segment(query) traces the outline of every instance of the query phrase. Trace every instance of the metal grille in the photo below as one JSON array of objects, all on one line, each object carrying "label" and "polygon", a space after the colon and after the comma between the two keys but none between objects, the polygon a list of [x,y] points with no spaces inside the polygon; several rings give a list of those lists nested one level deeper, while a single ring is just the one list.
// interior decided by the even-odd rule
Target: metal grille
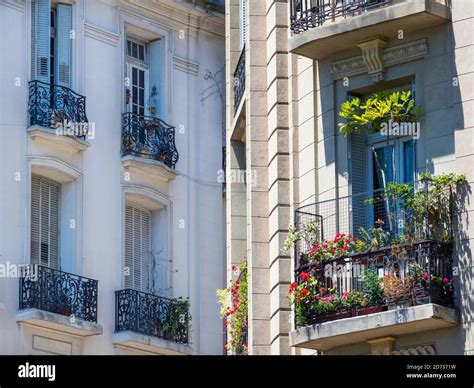
[{"label": "metal grille", "polygon": [[162,162],[171,168],[175,168],[176,163],[178,162],[179,156],[175,143],[175,128],[169,125],[162,120],[152,117],[144,116],[128,112],[123,114],[122,119],[122,156],[133,155],[138,157],[156,160]]},{"label": "metal grille", "polygon": [[388,4],[392,0],[290,0],[290,28],[295,33],[300,33],[313,28],[323,25],[326,21],[333,21],[339,18],[344,18],[356,16],[375,8]]},{"label": "metal grille", "polygon": [[188,344],[189,305],[188,301],[164,298],[151,294],[130,289],[116,291],[116,325],[115,329],[117,332],[130,330],[139,333],[158,337],[173,341],[182,344]]},{"label": "metal grille", "polygon": [[[73,316],[76,318],[92,322],[97,322],[98,281],[57,270],[39,265],[35,265],[37,270],[37,279],[30,277],[20,277],[20,298],[19,309],[34,308],[66,316]],[[34,273],[35,269],[30,269],[27,273]]]}]

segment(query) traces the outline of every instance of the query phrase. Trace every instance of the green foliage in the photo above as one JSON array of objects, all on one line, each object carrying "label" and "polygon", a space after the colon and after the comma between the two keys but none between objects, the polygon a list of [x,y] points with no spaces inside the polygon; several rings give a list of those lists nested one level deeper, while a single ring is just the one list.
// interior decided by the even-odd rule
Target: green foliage
[{"label": "green foliage", "polygon": [[365,245],[367,247],[372,250],[377,250],[377,249],[389,246],[391,242],[390,239],[390,232],[383,229],[382,227],[378,226],[379,227],[374,227],[366,229],[362,227],[359,228],[360,239]]},{"label": "green foliage", "polygon": [[421,107],[414,107],[414,101],[410,91],[397,91],[392,93],[384,91],[385,92],[376,93],[364,100],[356,98],[346,101],[341,105],[341,110],[338,115],[347,121],[344,123],[339,123],[340,132],[346,137],[352,133],[360,133],[365,130],[370,133],[380,131],[382,123],[391,120],[395,122],[400,122],[417,121],[421,111]]},{"label": "green foliage", "polygon": [[188,298],[185,299],[181,297],[170,300],[170,309],[168,313],[167,317],[163,324],[163,330],[168,333],[174,337],[178,337],[182,334],[184,330],[188,331],[188,327],[191,320],[190,309],[190,302]]},{"label": "green foliage", "polygon": [[364,282],[367,299],[370,306],[375,306],[383,304],[383,291],[381,286],[381,282],[378,276],[377,269],[373,268],[374,269],[367,269],[364,274]]},{"label": "green foliage", "polygon": [[309,247],[315,244],[319,238],[320,230],[316,221],[317,220],[310,220],[304,224],[302,229],[300,230],[295,229],[291,224],[288,229],[288,236],[284,244],[283,251],[287,252],[300,240],[304,241]]}]

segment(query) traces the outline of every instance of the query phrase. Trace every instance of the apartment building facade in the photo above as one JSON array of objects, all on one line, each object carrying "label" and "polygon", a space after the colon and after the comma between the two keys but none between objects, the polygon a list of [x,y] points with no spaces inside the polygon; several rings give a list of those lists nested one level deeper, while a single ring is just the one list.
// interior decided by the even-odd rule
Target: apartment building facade
[{"label": "apartment building facade", "polygon": [[[474,7],[470,1],[391,0],[290,0],[286,1],[228,0],[226,4],[227,172],[227,258],[228,280],[234,276],[230,268],[246,257],[248,264],[248,353],[255,354],[474,354],[472,274],[472,198],[474,133],[472,120],[474,79],[472,26]],[[448,251],[440,251],[443,244],[432,235],[406,242],[394,240],[383,249],[367,249],[361,254],[342,256],[323,265],[301,261],[312,254],[299,241],[294,249],[284,250],[289,224],[298,232],[305,232],[305,222],[312,220],[319,247],[344,233],[359,237],[359,227],[373,230],[377,221],[389,221],[388,215],[400,202],[384,203],[378,210],[373,208],[375,193],[386,192],[387,183],[419,182],[424,173],[465,175],[464,193],[458,196],[458,205],[450,212],[451,232]],[[427,293],[409,304],[394,306],[378,306],[370,311],[359,309],[298,321],[298,312],[290,305],[288,289],[302,283],[301,274],[306,271],[319,280],[321,274],[340,297],[364,288],[364,280],[353,276],[355,266],[376,269],[380,285],[386,277],[398,279],[407,268],[424,268],[425,289],[435,290],[433,278],[455,284],[447,302]],[[409,91],[415,105],[421,107],[419,134],[401,134],[387,143],[380,135],[353,133],[345,138],[337,124],[346,122],[339,116],[343,103],[357,98],[362,100],[381,92],[393,93]],[[426,217],[424,226],[428,232],[437,217]],[[235,179],[241,170],[246,172],[246,180]],[[395,230],[404,229],[401,215]],[[327,276],[327,264],[336,270]],[[442,267],[444,272],[432,272]]]},{"label": "apartment building facade", "polygon": [[223,354],[223,333],[214,292],[224,284],[224,203],[221,185],[215,177],[222,164],[224,36],[224,5],[222,1],[148,0],[1,0],[0,5],[0,77],[2,84],[0,95],[0,267],[0,354]]}]

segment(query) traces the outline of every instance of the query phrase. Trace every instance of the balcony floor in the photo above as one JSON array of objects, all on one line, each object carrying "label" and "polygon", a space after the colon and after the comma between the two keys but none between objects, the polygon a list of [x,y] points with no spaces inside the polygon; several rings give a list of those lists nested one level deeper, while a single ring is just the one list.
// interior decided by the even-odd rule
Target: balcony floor
[{"label": "balcony floor", "polygon": [[16,316],[16,321],[20,324],[27,324],[31,326],[35,326],[77,336],[84,337],[103,334],[103,329],[101,325],[94,322],[90,322],[76,318],[73,321],[69,316],[65,316],[58,314],[33,308],[31,309],[26,309],[17,311]]},{"label": "balcony floor", "polygon": [[112,341],[114,344],[120,346],[161,355],[191,355],[193,352],[191,346],[184,344],[180,344],[160,338],[130,331],[121,331],[113,334]]},{"label": "balcony floor", "polygon": [[354,48],[358,42],[379,37],[393,38],[397,36],[399,30],[403,30],[405,34],[446,23],[451,19],[450,9],[445,5],[427,0],[407,1],[373,10],[363,14],[349,17],[334,22],[328,21],[321,26],[311,28],[298,34],[293,34],[289,41],[289,48],[292,53],[297,54],[317,60],[320,60],[336,53]]},{"label": "balcony floor", "polygon": [[336,347],[362,342],[376,338],[409,334],[431,330],[454,327],[460,323],[459,313],[456,309],[441,306],[436,304],[427,304],[417,306],[392,310],[364,316],[342,319],[304,327],[290,332],[290,345],[296,347],[314,349],[322,351],[326,351]]}]

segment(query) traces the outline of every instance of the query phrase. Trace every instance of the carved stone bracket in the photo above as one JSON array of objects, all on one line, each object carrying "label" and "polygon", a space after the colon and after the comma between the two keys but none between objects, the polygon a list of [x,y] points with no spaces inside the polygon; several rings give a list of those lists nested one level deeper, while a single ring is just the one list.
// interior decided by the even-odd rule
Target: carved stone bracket
[{"label": "carved stone bracket", "polygon": [[384,39],[378,38],[370,41],[359,43],[358,47],[362,49],[362,55],[331,63],[330,68],[331,75],[335,80],[362,74],[367,73],[373,77],[374,82],[382,81],[385,68],[423,57],[428,53],[428,46],[427,39],[423,39],[387,48]]}]

